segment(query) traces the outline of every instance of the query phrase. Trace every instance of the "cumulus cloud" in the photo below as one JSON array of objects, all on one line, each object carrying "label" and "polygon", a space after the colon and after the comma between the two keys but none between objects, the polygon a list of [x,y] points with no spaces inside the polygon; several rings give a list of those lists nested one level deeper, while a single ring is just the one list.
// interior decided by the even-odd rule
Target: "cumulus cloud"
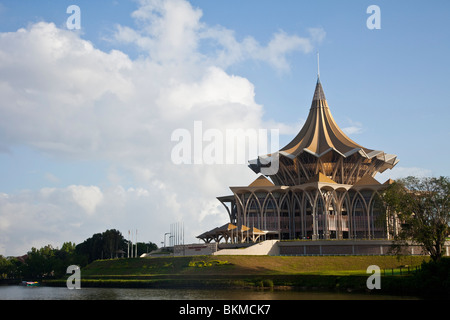
[{"label": "cumulus cloud", "polygon": [[[4,33],[0,34],[0,70],[0,92],[3,98],[1,104],[2,116],[0,120],[0,131],[5,138],[4,143],[25,143],[46,151],[75,155],[80,155],[89,151],[94,152],[99,148],[104,117],[108,116],[107,107],[111,113],[118,112],[117,108],[132,96],[133,88],[127,74],[133,65],[126,55],[118,51],[106,53],[94,48],[92,44],[80,38],[74,33],[56,28],[55,24],[40,22],[27,29],[21,29],[16,32]],[[114,99],[115,106],[106,105]]]},{"label": "cumulus cloud", "polygon": [[74,201],[89,214],[94,214],[98,205],[100,204],[103,199],[103,194],[100,189],[96,186],[72,186],[74,185],[68,187],[73,196]]},{"label": "cumulus cloud", "polygon": [[[64,241],[80,242],[95,233],[102,232],[107,229],[123,227],[122,232],[137,226],[137,221],[152,221],[162,223],[162,220],[150,216],[152,212],[151,207],[154,199],[150,198],[150,190],[139,188],[133,188],[125,189],[120,186],[109,187],[103,190],[96,186],[73,185],[63,188],[42,188],[38,190],[24,190],[17,194],[0,194],[0,253],[5,253],[25,254],[32,246],[39,247],[49,244],[60,247]],[[129,216],[137,217],[134,221]],[[131,223],[126,223],[128,218]]]},{"label": "cumulus cloud", "polygon": [[[310,38],[303,38],[278,30],[266,46],[249,37],[239,42],[231,30],[218,26],[211,27],[201,21],[202,11],[184,0],[142,0],[138,9],[132,15],[136,22],[136,27],[118,25],[112,40],[138,47],[143,55],[133,60],[120,50],[103,51],[77,33],[59,28],[52,23],[39,22],[14,32],[0,33],[0,120],[1,150],[13,145],[25,145],[56,159],[69,159],[73,161],[105,161],[105,181],[89,185],[71,185],[59,188],[44,188],[0,195],[0,254],[23,254],[32,247],[50,244],[61,245],[63,241],[80,242],[95,233],[111,228],[126,230],[138,227],[143,238],[157,243],[170,223],[183,221],[190,240],[204,231],[226,222],[228,216],[215,197],[229,193],[228,185],[249,184],[256,176],[244,165],[206,165],[178,166],[171,162],[172,132],[180,127],[191,131],[195,121],[202,121],[204,129],[213,128],[223,132],[231,128],[266,128],[277,123],[263,120],[263,107],[255,102],[254,86],[248,79],[227,73],[227,66],[250,59],[265,61],[277,70],[289,70],[287,55],[293,52],[309,53],[317,41],[323,41],[324,32],[318,29],[310,32]],[[283,131],[291,133],[293,127],[279,124]],[[47,180],[57,182],[56,176],[46,173]]]},{"label": "cumulus cloud", "polygon": [[344,127],[342,130],[348,135],[350,135],[359,134],[363,132],[363,126],[361,122],[354,121],[348,118],[347,121],[348,123],[349,121],[349,126]]},{"label": "cumulus cloud", "polygon": [[114,37],[117,42],[136,44],[140,49],[149,54],[154,61],[166,62],[182,61],[186,63],[209,64],[225,68],[236,63],[248,60],[257,60],[266,62],[278,71],[287,72],[290,68],[286,56],[294,52],[310,53],[315,45],[322,42],[326,34],[323,28],[308,28],[309,37],[301,37],[297,35],[290,35],[282,30],[277,30],[273,35],[271,40],[265,45],[261,44],[249,35],[241,41],[237,40],[233,31],[222,26],[209,26],[201,21],[202,11],[192,7],[190,3],[183,0],[166,1],[162,0],[141,0],[139,9],[131,14],[137,19],[139,27],[135,29],[125,26],[118,25]]}]

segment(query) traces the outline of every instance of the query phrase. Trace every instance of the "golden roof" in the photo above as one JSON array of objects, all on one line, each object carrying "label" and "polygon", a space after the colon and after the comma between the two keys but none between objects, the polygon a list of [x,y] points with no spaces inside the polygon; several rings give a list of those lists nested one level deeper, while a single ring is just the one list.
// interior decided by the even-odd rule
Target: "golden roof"
[{"label": "golden roof", "polygon": [[311,183],[315,182],[328,183],[335,184],[337,183],[320,172],[314,176],[307,181],[306,183]]},{"label": "golden roof", "polygon": [[[306,182],[319,172],[333,179],[336,183],[353,184],[365,174],[373,175],[377,172],[381,173],[388,169],[392,169],[398,162],[397,155],[387,154],[382,151],[365,148],[351,139],[339,128],[332,115],[326,99],[320,79],[318,78],[309,114],[302,128],[292,141],[279,151],[269,155],[261,156],[254,160],[249,161],[249,167],[256,173],[262,173],[271,177],[275,185],[294,185]],[[344,166],[353,165],[352,170],[343,170]],[[271,166],[274,158],[280,166]],[[279,160],[278,155],[284,156]],[[310,155],[317,160],[311,159]],[[273,171],[267,170],[268,167]]]},{"label": "golden roof", "polygon": [[376,180],[376,179],[369,175],[365,175],[354,184],[354,186],[372,185],[380,185],[380,182]]},{"label": "golden roof", "polygon": [[267,233],[255,227],[251,227],[251,228],[244,225],[242,225],[241,228],[241,232],[247,232],[255,234],[264,234]]},{"label": "golden roof", "polygon": [[261,175],[254,181],[248,186],[251,187],[272,187],[275,185],[270,181],[265,177],[266,176]]},{"label": "golden roof", "polygon": [[293,159],[303,152],[307,152],[317,157],[319,157],[333,150],[345,157],[347,157],[357,152],[368,159],[378,155],[385,154],[381,151],[371,150],[363,147],[352,140],[342,131],[336,123],[330,111],[320,80],[318,78],[313,99],[308,117],[303,127],[296,137],[285,147],[279,153]]}]

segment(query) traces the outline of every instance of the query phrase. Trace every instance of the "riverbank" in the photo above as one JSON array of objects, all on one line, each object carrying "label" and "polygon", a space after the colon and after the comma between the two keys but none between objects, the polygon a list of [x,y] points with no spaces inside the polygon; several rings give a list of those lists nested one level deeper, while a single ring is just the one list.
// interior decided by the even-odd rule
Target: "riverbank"
[{"label": "riverbank", "polygon": [[[368,277],[367,266],[376,265],[380,267],[382,285],[381,290],[373,290],[372,293],[387,294],[414,295],[418,294],[413,279],[413,272],[419,268],[423,261],[428,261],[428,257],[418,256],[407,256],[399,259],[393,256],[285,256],[199,256],[195,257],[174,257],[131,259],[98,260],[81,269],[81,287],[147,288],[195,288],[216,289],[247,288],[267,290],[326,290],[346,292],[368,292],[366,282]],[[66,286],[66,279],[44,280],[42,284],[50,286]]]}]

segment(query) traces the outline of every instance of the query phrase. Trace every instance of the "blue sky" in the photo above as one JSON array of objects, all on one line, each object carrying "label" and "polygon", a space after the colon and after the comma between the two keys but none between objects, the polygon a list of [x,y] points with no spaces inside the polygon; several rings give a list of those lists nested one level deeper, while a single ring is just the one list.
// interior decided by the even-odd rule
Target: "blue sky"
[{"label": "blue sky", "polygon": [[[229,194],[228,185],[248,185],[256,177],[245,165],[219,166],[173,166],[169,153],[173,145],[169,135],[177,128],[191,129],[195,120],[202,120],[206,126],[223,130],[236,127],[281,129],[280,146],[288,143],[306,119],[317,79],[317,50],[320,54],[321,81],[335,120],[355,141],[366,147],[398,155],[400,162],[395,169],[380,176],[380,181],[412,175],[449,175],[448,158],[450,92],[448,85],[450,46],[450,4],[446,1],[302,1],[236,0],[74,1],[7,1],[0,3],[0,111],[0,255],[21,255],[34,246],[61,246],[64,241],[80,242],[97,232],[116,227],[125,235],[129,229],[139,229],[143,241],[161,242],[171,223],[183,221],[188,231],[186,241],[196,242],[195,235],[226,222],[227,214],[214,197]],[[66,8],[74,3],[81,9],[81,30],[68,30]],[[375,4],[381,9],[381,30],[367,29],[368,7]]]}]

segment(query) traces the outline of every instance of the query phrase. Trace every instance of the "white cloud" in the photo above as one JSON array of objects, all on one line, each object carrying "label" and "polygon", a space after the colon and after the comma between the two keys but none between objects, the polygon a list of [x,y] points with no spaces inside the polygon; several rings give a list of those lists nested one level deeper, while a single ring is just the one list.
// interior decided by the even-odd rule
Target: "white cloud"
[{"label": "white cloud", "polygon": [[[40,22],[14,32],[0,33],[0,133],[3,138],[2,149],[15,144],[29,146],[55,159],[86,160],[105,160],[109,166],[105,168],[106,180],[90,185],[73,185],[62,188],[45,188],[0,195],[0,254],[24,254],[32,245],[61,244],[65,241],[79,242],[108,228],[116,228],[125,233],[127,229],[138,228],[143,238],[157,243],[171,223],[183,220],[190,238],[227,221],[226,210],[219,219],[214,197],[230,193],[229,185],[247,185],[256,177],[246,165],[176,166],[171,161],[171,133],[179,127],[191,130],[195,120],[202,121],[205,129],[251,128],[255,129],[271,127],[273,122],[263,122],[263,107],[255,102],[253,84],[245,78],[228,74],[224,68],[247,59],[263,60],[282,72],[290,68],[285,55],[296,51],[307,53],[323,34],[316,30],[309,39],[278,31],[265,47],[249,36],[239,43],[232,31],[221,27],[211,27],[201,22],[202,12],[183,0],[140,1],[140,8],[133,13],[139,28],[118,26],[114,39],[138,46],[144,55],[134,60],[119,50],[102,51],[76,33],[58,28],[52,23]],[[200,50],[200,44],[206,41],[213,43],[217,50]],[[284,125],[282,131],[291,133],[293,127]],[[56,183],[56,176],[46,174],[47,179]]]},{"label": "white cloud", "polygon": [[297,36],[291,36],[282,31],[280,31],[274,35],[273,39],[271,40],[266,48],[258,48],[258,46],[251,51],[253,55],[262,60],[267,61],[273,66],[277,69],[284,71],[289,69],[289,65],[286,59],[286,54],[291,53],[295,51],[301,51],[305,53],[311,52],[313,48],[310,39],[306,38],[302,38]]},{"label": "white cloud", "polygon": [[24,191],[18,194],[1,194],[0,199],[0,250],[1,254],[7,253],[24,254],[34,246],[38,247],[51,244],[55,247],[60,247],[66,240],[79,243],[95,233],[104,231],[108,228],[116,228],[118,223],[125,228],[130,226],[124,223],[131,209],[135,210],[134,214],[140,217],[134,221],[134,226],[138,225],[136,221],[146,218],[139,214],[152,203],[145,200],[148,196],[148,191],[141,188],[125,190],[119,186],[102,191],[98,187],[90,186],[73,185],[65,188],[45,188],[35,191]]},{"label": "white cloud", "polygon": [[[198,36],[197,33],[200,26],[201,10],[193,8],[189,2],[182,0],[173,0],[169,1],[156,0],[140,1],[140,7],[131,15],[141,23],[141,29],[142,35],[137,37],[139,45],[148,50],[153,60],[160,62],[166,62],[179,61],[186,58],[196,57],[197,41]],[[120,38],[124,39],[123,34]]]},{"label": "white cloud", "polygon": [[346,127],[342,129],[347,135],[349,135],[358,134],[362,132],[362,128],[358,126],[349,126],[351,127]]},{"label": "white cloud", "polygon": [[201,21],[202,11],[183,0],[164,1],[160,0],[141,0],[139,9],[132,14],[140,23],[140,28],[135,29],[125,26],[118,25],[114,40],[124,43],[133,43],[149,54],[154,61],[166,63],[182,62],[187,63],[210,64],[225,68],[233,64],[247,60],[258,60],[266,62],[279,71],[288,71],[290,67],[285,55],[295,52],[310,53],[316,43],[321,43],[325,37],[326,33],[322,28],[308,28],[310,37],[300,37],[296,35],[290,35],[282,30],[277,31],[267,45],[262,45],[249,35],[241,41],[237,40],[233,31],[222,26],[209,26]]},{"label": "white cloud", "polygon": [[324,29],[320,27],[315,27],[317,28],[309,28],[308,30],[310,34],[313,41],[313,42],[320,43],[318,44],[322,43],[326,36],[326,33]]},{"label": "white cloud", "polygon": [[80,154],[90,151],[96,151],[101,143],[100,132],[104,117],[108,117],[107,104],[114,100],[115,106],[109,106],[111,113],[132,96],[132,84],[128,76],[132,63],[125,54],[117,51],[106,53],[96,49],[88,42],[79,38],[76,34],[56,28],[54,24],[41,22],[33,25],[28,29],[21,29],[16,32],[4,33],[0,34],[0,71],[0,92],[2,96],[0,125],[0,129],[9,140],[4,139],[6,143],[23,143],[35,146],[43,150],[68,154]]},{"label": "white cloud", "polygon": [[361,122],[354,121],[350,119],[347,119],[347,122],[349,122],[350,126],[344,127],[342,130],[348,135],[350,135],[359,134],[363,132],[363,126]]},{"label": "white cloud", "polygon": [[98,205],[103,201],[103,195],[100,189],[96,186],[77,186],[73,185],[68,187],[68,189],[72,194],[74,201],[89,214],[94,214]]}]

